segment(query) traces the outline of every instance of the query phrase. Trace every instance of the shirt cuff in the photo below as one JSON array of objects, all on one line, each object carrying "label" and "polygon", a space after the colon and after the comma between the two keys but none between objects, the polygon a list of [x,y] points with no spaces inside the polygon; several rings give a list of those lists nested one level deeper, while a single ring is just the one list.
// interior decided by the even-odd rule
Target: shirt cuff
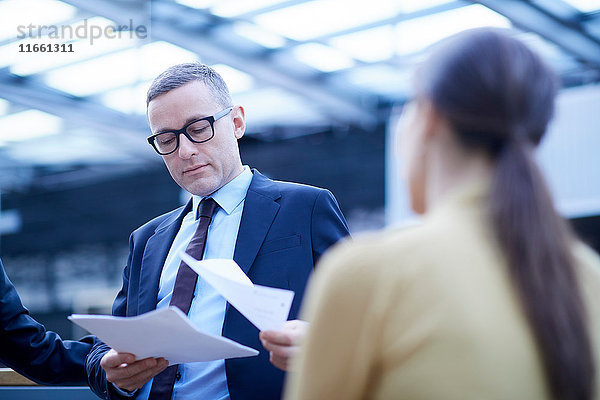
[{"label": "shirt cuff", "polygon": [[128,398],[133,398],[136,393],[139,389],[136,389],[132,391],[125,390],[118,387],[112,383],[110,383],[111,389],[114,393],[121,397]]}]

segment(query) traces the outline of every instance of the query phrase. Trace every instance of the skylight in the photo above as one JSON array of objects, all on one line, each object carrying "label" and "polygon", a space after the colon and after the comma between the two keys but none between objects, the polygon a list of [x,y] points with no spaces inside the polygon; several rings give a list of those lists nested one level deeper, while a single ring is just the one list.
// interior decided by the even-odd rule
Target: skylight
[{"label": "skylight", "polygon": [[0,144],[5,144],[8,142],[18,142],[59,133],[62,128],[62,120],[58,117],[36,110],[29,110],[0,117]]},{"label": "skylight", "polygon": [[30,25],[37,27],[37,23],[44,25],[50,25],[62,22],[74,17],[77,11],[75,8],[60,1],[50,0],[4,0],[0,2],[0,15],[11,17],[7,19],[4,19],[0,25],[0,41],[19,37],[23,38],[27,37]]},{"label": "skylight", "polygon": [[351,67],[354,65],[354,60],[338,50],[321,44],[313,43],[307,43],[294,48],[293,53],[298,60],[323,72],[330,72]]},{"label": "skylight", "polygon": [[396,49],[399,54],[406,55],[420,51],[438,41],[459,32],[467,29],[487,26],[507,28],[511,26],[510,21],[503,16],[481,5],[476,4],[453,10],[411,20],[403,21],[397,25],[397,30]]},{"label": "skylight", "polygon": [[385,65],[373,65],[350,70],[346,73],[346,77],[350,83],[373,92],[389,96],[393,98],[401,98],[410,96],[412,89],[411,83],[412,77],[410,69],[402,69]]},{"label": "skylight", "polygon": [[399,5],[401,1],[393,0],[351,1],[347,0],[323,0],[306,2],[293,6],[260,15],[254,19],[258,24],[274,32],[295,40],[304,41],[324,35],[393,16],[399,12]]},{"label": "skylight", "polygon": [[399,11],[405,13],[415,12],[421,10],[429,8],[450,2],[450,0],[405,0],[403,1],[398,1]]},{"label": "skylight", "polygon": [[233,31],[240,36],[248,39],[268,48],[277,48],[282,47],[285,43],[285,39],[279,35],[269,32],[254,24],[248,22],[238,21],[233,24]]},{"label": "skylight", "polygon": [[255,126],[265,125],[312,124],[323,122],[323,117],[316,110],[311,103],[302,98],[282,89],[273,87],[270,87],[240,94],[234,97],[235,102],[242,105],[245,109],[248,126],[251,131]]},{"label": "skylight", "polygon": [[391,58],[394,53],[394,46],[395,36],[393,27],[389,25],[379,27],[333,38],[328,42],[334,47],[359,60],[367,62],[376,62]]},{"label": "skylight", "polygon": [[174,0],[178,3],[189,7],[200,9],[204,9],[207,8],[211,6],[217,2],[217,0]]},{"label": "skylight", "polygon": [[235,17],[250,12],[268,7],[275,4],[281,3],[284,0],[251,0],[253,1],[245,0],[222,0],[215,2],[210,12],[223,17]]},{"label": "skylight", "polygon": [[250,89],[254,86],[254,78],[248,74],[224,64],[211,65],[223,78],[227,85],[231,93],[238,93],[246,91]]},{"label": "skylight", "polygon": [[10,106],[10,104],[9,102],[5,100],[0,98],[0,116],[4,115],[7,113]]},{"label": "skylight", "polygon": [[128,87],[111,90],[102,95],[100,101],[106,106],[128,114],[145,114],[146,110],[146,95],[151,82],[147,81],[137,85]]},{"label": "skylight", "polygon": [[46,82],[51,86],[78,96],[86,96],[101,92],[106,90],[129,86],[138,82],[152,79],[168,67],[178,63],[189,62],[197,60],[197,56],[193,53],[163,41],[149,43],[142,47],[123,51],[55,70],[47,74]]},{"label": "skylight", "polygon": [[[74,51],[72,52],[66,52],[50,56],[49,53],[40,52],[20,53],[14,64],[10,68],[12,73],[23,76],[38,73],[71,64],[98,56],[136,46],[140,44],[139,39],[126,35],[120,38],[109,38],[103,35],[101,38],[95,39],[91,45],[88,39],[82,39],[72,42]],[[75,30],[85,23],[89,26],[94,26],[104,29],[116,24],[108,19],[97,17],[80,21],[69,26]],[[35,41],[44,44],[49,41],[43,38]],[[54,39],[51,43],[63,43],[62,41]]]},{"label": "skylight", "polygon": [[583,12],[592,12],[598,10],[600,10],[600,2],[597,0],[563,0],[566,2],[570,4],[578,9]]}]

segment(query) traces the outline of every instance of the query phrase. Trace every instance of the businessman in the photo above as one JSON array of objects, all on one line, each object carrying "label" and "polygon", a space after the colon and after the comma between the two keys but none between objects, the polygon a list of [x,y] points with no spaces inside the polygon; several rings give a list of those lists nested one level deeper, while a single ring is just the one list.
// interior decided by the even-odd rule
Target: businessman
[{"label": "businessman", "polygon": [[6,275],[2,262],[0,260],[0,361],[28,378],[41,384],[87,385],[87,376],[85,372],[85,357],[92,347],[93,337],[87,337],[78,342],[67,340],[63,341],[56,333],[48,331],[30,316],[27,310],[23,305],[15,288]]},{"label": "businessman", "polygon": [[[289,349],[293,350],[302,322],[295,321],[307,281],[315,263],[327,248],[348,234],[348,228],[335,199],[329,191],[309,186],[272,180],[242,164],[237,141],[245,134],[245,108],[233,104],[226,84],[213,69],[201,64],[193,63],[172,66],[154,80],[147,94],[147,114],[152,135],[147,139],[155,151],[161,155],[173,179],[193,196],[187,205],[158,217],[134,231],[130,238],[130,252],[123,276],[123,286],[114,303],[113,314],[121,316],[135,316],[170,304],[181,308],[195,324],[208,333],[224,336],[261,351],[259,356],[180,365],[166,368],[166,360],[147,359],[135,361],[133,355],[119,353],[103,344],[96,345],[88,357],[87,366],[91,387],[102,398],[175,399],[200,399],[267,400],[280,398],[285,373],[274,365],[285,368]],[[271,344],[269,335],[259,338],[259,331],[179,259],[178,253],[184,250],[198,258],[226,258],[235,260],[254,283],[293,290],[295,294],[287,326]],[[262,346],[261,340],[269,345],[269,351]]]}]

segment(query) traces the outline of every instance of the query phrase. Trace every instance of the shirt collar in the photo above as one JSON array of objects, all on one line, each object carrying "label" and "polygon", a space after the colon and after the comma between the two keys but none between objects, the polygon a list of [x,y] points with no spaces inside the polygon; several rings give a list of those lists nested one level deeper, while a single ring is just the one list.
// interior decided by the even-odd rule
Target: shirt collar
[{"label": "shirt collar", "polygon": [[[244,165],[243,170],[238,176],[212,194],[211,196],[228,215],[232,213],[235,208],[244,200],[251,181],[253,176],[252,172],[248,166]],[[201,200],[205,197],[193,195],[193,214],[195,217]]]}]

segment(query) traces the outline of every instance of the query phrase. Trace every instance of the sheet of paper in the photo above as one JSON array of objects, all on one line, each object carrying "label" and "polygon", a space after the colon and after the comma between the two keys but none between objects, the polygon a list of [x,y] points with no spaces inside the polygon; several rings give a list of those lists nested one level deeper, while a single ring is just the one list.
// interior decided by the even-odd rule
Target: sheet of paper
[{"label": "sheet of paper", "polygon": [[155,310],[139,316],[131,317],[118,317],[102,315],[85,315],[77,314],[71,315],[68,319],[97,336],[109,346],[117,351],[132,353],[139,359],[150,357],[163,357],[168,360],[170,365],[184,363],[253,356],[258,355],[259,351],[223,337],[211,335],[198,330],[190,321],[181,310],[175,307],[168,307]]},{"label": "sheet of paper", "polygon": [[197,260],[182,251],[180,255],[183,261],[216,290],[234,307],[261,331],[268,330],[280,330],[283,326],[288,317],[294,296],[294,291],[257,285],[253,285],[251,281],[233,260],[217,259]]}]

